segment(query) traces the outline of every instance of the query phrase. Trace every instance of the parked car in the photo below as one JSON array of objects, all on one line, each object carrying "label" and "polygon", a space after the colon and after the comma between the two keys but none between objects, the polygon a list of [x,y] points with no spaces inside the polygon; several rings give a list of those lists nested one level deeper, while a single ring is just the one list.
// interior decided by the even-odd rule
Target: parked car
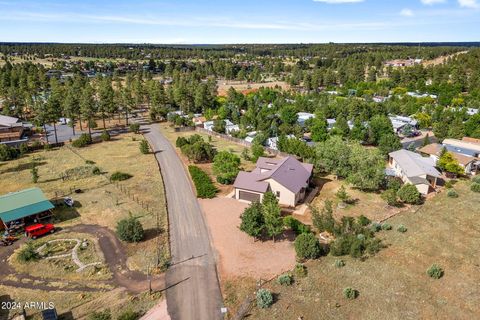
[{"label": "parked car", "polygon": [[42,236],[48,233],[53,233],[55,232],[55,228],[53,224],[35,224],[25,228],[25,234],[26,236],[32,238],[30,239],[35,239],[40,236]]}]

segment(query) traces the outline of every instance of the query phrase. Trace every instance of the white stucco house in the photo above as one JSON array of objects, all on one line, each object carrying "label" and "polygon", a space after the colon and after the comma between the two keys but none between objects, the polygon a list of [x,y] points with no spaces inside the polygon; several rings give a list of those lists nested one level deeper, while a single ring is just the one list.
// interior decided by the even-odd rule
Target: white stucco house
[{"label": "white stucco house", "polygon": [[437,180],[442,176],[435,167],[436,161],[429,157],[423,157],[419,154],[403,149],[389,153],[389,165],[393,174],[394,175],[399,178],[405,183],[409,183],[416,186],[417,190],[423,195],[426,195],[436,188],[437,184]]},{"label": "white stucco house", "polygon": [[288,157],[281,159],[277,159],[261,157],[257,161],[255,169],[250,172],[240,171],[234,183],[235,193],[235,198],[241,201],[251,202],[258,201],[262,201],[264,194],[268,191],[272,192],[277,198],[281,205],[293,207],[300,202],[304,200],[307,188],[309,186],[313,168],[313,164],[303,163],[292,157]]}]

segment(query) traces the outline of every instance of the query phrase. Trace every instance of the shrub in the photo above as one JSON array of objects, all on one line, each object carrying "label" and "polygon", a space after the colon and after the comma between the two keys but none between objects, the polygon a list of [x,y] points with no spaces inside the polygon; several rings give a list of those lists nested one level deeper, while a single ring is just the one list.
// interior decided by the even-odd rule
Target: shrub
[{"label": "shrub", "polygon": [[280,275],[277,279],[277,281],[280,285],[285,286],[290,286],[293,282],[293,280],[290,274],[282,274],[284,275]]},{"label": "shrub", "polygon": [[434,264],[427,270],[427,274],[432,278],[436,279],[440,279],[444,274],[444,273],[443,269],[439,266],[435,264]]},{"label": "shrub", "polygon": [[381,198],[386,201],[388,205],[392,206],[396,206],[398,205],[397,198],[397,191],[396,191],[393,189],[389,189],[382,193]]},{"label": "shrub", "polygon": [[400,180],[397,178],[393,177],[389,177],[387,180],[387,190],[392,190],[396,193],[401,187],[402,186]]},{"label": "shrub", "polygon": [[103,141],[108,141],[112,138],[111,137],[108,131],[104,130],[103,129],[102,135],[101,133],[100,137],[102,140]]},{"label": "shrub", "polygon": [[91,139],[90,135],[83,133],[85,134],[81,134],[80,137],[72,142],[72,146],[76,147],[77,148],[82,148],[92,143],[92,139]]},{"label": "shrub", "polygon": [[356,290],[350,287],[348,287],[343,289],[343,293],[344,297],[348,299],[353,300],[357,298],[359,294],[358,290]]},{"label": "shrub", "polygon": [[372,232],[377,232],[381,230],[382,229],[382,225],[376,222],[372,223],[372,224],[370,228]]},{"label": "shrub", "polygon": [[449,180],[445,182],[445,188],[449,189],[454,187],[454,184],[452,180]]},{"label": "shrub", "polygon": [[32,166],[31,171],[32,181],[33,183],[37,183],[39,178],[38,169],[35,165],[35,163],[33,163]]},{"label": "shrub", "polygon": [[95,162],[91,160],[85,160],[85,163],[89,165],[91,165],[95,164]]},{"label": "shrub", "polygon": [[472,183],[470,190],[471,188],[471,191],[478,193],[480,193],[480,183],[479,183],[473,182],[475,183]]},{"label": "shrub", "polygon": [[140,130],[140,124],[136,123],[133,123],[129,125],[129,127],[130,131],[136,134],[138,134]]},{"label": "shrub", "polygon": [[345,266],[345,262],[343,260],[339,259],[338,259],[336,260],[335,261],[335,267],[340,268],[341,268]]},{"label": "shrub", "polygon": [[188,167],[188,168],[193,181],[197,192],[197,196],[200,198],[213,198],[218,190],[216,189],[207,173],[206,173],[198,167],[192,165]]},{"label": "shrub", "polygon": [[233,183],[240,169],[240,163],[241,161],[239,157],[231,152],[221,151],[214,156],[213,163],[213,167],[212,165],[213,172],[217,177],[217,182],[224,184],[229,184]]},{"label": "shrub", "polygon": [[370,219],[369,219],[363,215],[360,215],[357,219],[358,224],[360,224],[362,226],[366,226],[370,224],[371,223]]},{"label": "shrub", "polygon": [[144,231],[142,225],[139,220],[131,215],[129,217],[121,220],[117,223],[116,230],[118,236],[121,240],[132,243],[133,242],[138,242],[142,240],[144,236]]},{"label": "shrub", "polygon": [[291,216],[286,216],[283,220],[284,225],[288,228],[295,232],[296,236],[304,233],[311,233],[310,227],[304,224]]},{"label": "shrub", "polygon": [[11,147],[4,144],[0,144],[0,161],[7,161],[12,160],[18,158],[19,155],[19,151],[16,149]]},{"label": "shrub", "polygon": [[134,310],[129,309],[121,313],[117,318],[117,320],[137,320],[139,317],[138,313],[133,311]]},{"label": "shrub", "polygon": [[383,224],[382,225],[382,230],[392,230],[392,225],[388,224],[389,223],[385,223]]},{"label": "shrub", "polygon": [[257,306],[263,309],[263,308],[267,308],[271,306],[273,303],[273,296],[269,290],[263,288],[258,290],[256,296]]},{"label": "shrub", "polygon": [[407,230],[408,230],[406,226],[402,225],[399,225],[397,229],[397,231],[403,233],[407,232]]},{"label": "shrub", "polygon": [[28,143],[22,143],[19,148],[19,151],[21,155],[24,155],[28,153],[29,152],[29,148],[27,144]]},{"label": "shrub", "polygon": [[472,182],[477,183],[479,183],[480,185],[480,175],[476,175],[478,176],[474,176],[472,179]]},{"label": "shrub", "polygon": [[101,173],[101,171],[99,167],[95,166],[94,168],[93,166],[92,173],[92,174],[96,175],[100,175]]},{"label": "shrub", "polygon": [[50,151],[52,149],[51,145],[47,143],[47,144],[44,145],[43,149],[46,151]]},{"label": "shrub", "polygon": [[115,172],[111,174],[110,179],[112,181],[123,181],[131,178],[132,176],[132,175],[118,171]]},{"label": "shrub", "polygon": [[297,277],[302,278],[307,276],[307,268],[304,264],[298,263],[297,263],[294,269],[295,274]]},{"label": "shrub", "polygon": [[451,189],[450,188],[447,192],[447,196],[451,198],[458,198],[459,195],[458,194],[456,191],[457,190]]},{"label": "shrub", "polygon": [[420,194],[416,187],[414,185],[410,184],[406,184],[399,189],[401,190],[398,190],[397,195],[400,199],[402,201],[409,204],[417,204],[420,200]]},{"label": "shrub", "polygon": [[111,313],[109,309],[106,309],[106,310],[99,312],[94,312],[88,316],[88,320],[111,320],[112,318]]},{"label": "shrub", "polygon": [[35,261],[39,259],[39,256],[31,242],[27,242],[24,248],[20,250],[17,257],[20,262],[24,262]]},{"label": "shrub", "polygon": [[89,119],[87,125],[88,123],[88,127],[93,129],[96,128],[97,128],[97,122],[93,119]]},{"label": "shrub", "polygon": [[150,152],[150,148],[148,142],[146,140],[142,140],[140,143],[139,148],[142,154],[148,154]]},{"label": "shrub", "polygon": [[301,233],[295,240],[294,244],[296,253],[298,258],[305,259],[314,259],[320,256],[322,251],[318,240],[314,234],[310,233]]},{"label": "shrub", "polygon": [[185,145],[188,144],[189,144],[188,139],[184,137],[178,137],[176,140],[176,147],[180,148]]}]

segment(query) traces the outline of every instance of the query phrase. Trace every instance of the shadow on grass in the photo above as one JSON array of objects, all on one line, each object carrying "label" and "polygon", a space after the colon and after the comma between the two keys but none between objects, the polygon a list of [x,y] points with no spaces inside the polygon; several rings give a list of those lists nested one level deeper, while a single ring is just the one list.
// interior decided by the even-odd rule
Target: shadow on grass
[{"label": "shadow on grass", "polygon": [[[18,172],[26,170],[30,170],[32,167],[32,163],[28,162],[30,163],[22,163],[14,167],[3,170],[2,173],[7,173]],[[36,167],[41,166],[47,164],[47,162],[45,161],[39,161],[41,162],[36,162]]]}]

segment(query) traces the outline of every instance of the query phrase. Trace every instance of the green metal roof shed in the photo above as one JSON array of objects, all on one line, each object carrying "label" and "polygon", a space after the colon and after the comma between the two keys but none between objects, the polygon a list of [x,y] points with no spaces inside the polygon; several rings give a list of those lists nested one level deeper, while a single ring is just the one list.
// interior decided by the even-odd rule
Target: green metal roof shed
[{"label": "green metal roof shed", "polygon": [[31,188],[20,191],[7,194],[0,196],[0,219],[5,223],[26,217],[49,210],[54,208],[54,206],[45,196],[39,188]]}]

